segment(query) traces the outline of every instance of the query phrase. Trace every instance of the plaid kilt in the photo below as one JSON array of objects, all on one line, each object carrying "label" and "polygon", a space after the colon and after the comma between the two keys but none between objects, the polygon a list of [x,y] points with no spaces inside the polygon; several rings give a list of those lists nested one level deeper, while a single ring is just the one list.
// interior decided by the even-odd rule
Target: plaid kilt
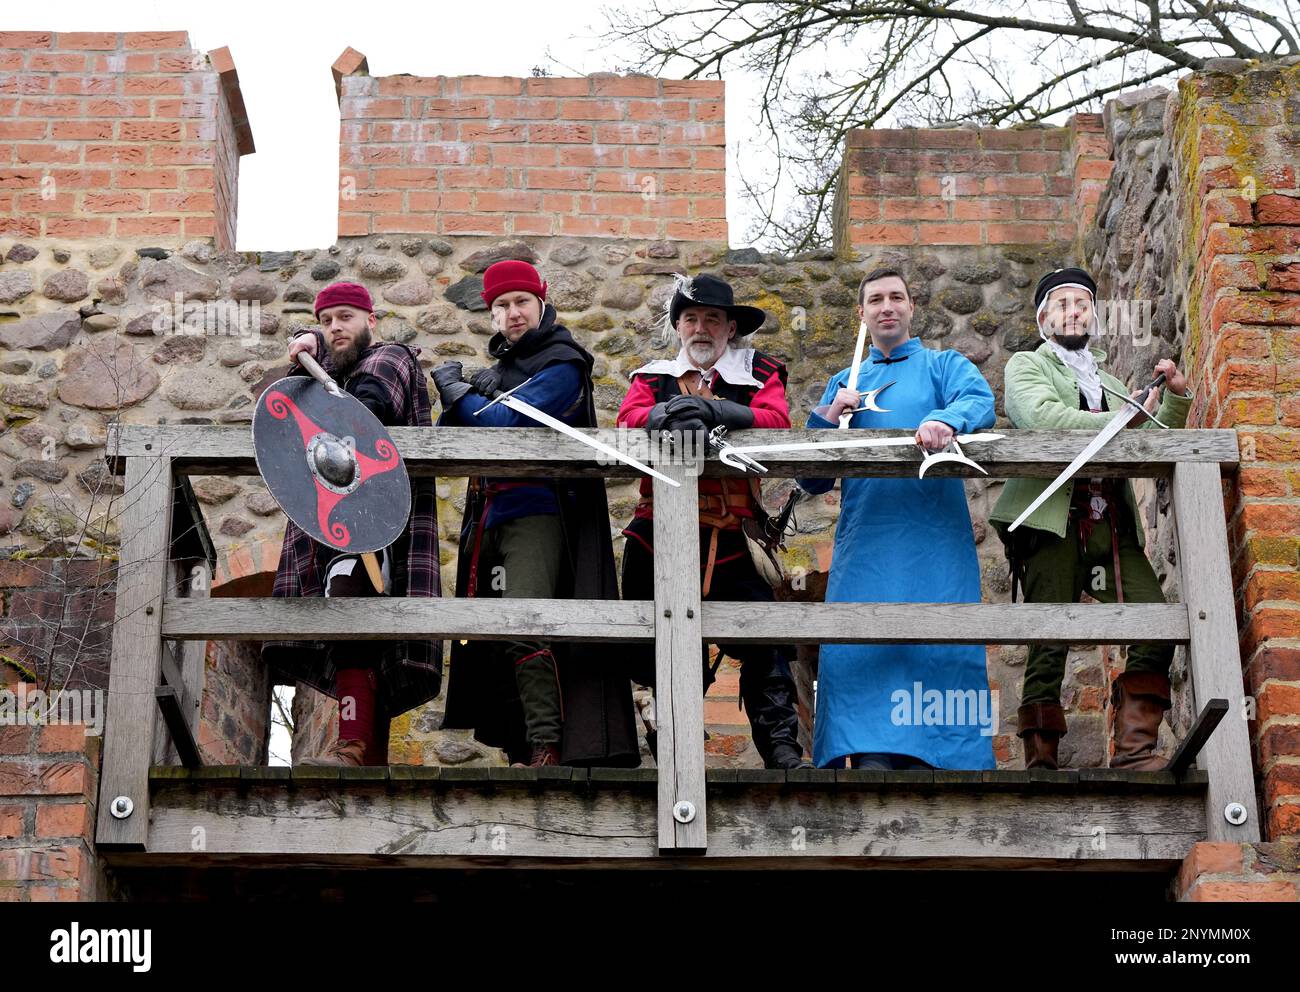
[{"label": "plaid kilt", "polygon": [[[336,696],[337,660],[362,652],[376,660],[380,703],[392,718],[439,695],[443,670],[441,641],[411,640],[407,641],[326,642],[266,641],[261,652],[276,682],[302,682],[331,696]],[[424,598],[441,596],[434,478],[412,479],[412,510],[407,529],[390,547],[393,594]],[[432,426],[430,399],[422,371],[416,359],[419,349],[393,343],[373,344],[360,359],[348,378],[365,373],[381,381],[391,407],[399,413],[388,426]],[[340,553],[315,541],[292,523],[287,521],[272,597],[323,596],[323,579],[331,560]],[[317,352],[326,371],[334,374],[322,333],[316,330]]]}]

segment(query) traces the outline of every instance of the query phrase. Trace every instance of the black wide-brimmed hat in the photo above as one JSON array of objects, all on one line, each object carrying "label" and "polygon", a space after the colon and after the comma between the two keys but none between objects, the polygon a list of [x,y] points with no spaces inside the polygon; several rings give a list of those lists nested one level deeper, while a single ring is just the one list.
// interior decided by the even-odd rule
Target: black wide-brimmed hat
[{"label": "black wide-brimmed hat", "polygon": [[765,323],[767,315],[765,311],[757,307],[735,304],[732,287],[726,281],[712,274],[703,273],[692,278],[679,276],[667,310],[669,323],[674,329],[682,311],[693,306],[716,308],[726,311],[730,320],[735,320],[737,324],[737,337],[751,334]]}]

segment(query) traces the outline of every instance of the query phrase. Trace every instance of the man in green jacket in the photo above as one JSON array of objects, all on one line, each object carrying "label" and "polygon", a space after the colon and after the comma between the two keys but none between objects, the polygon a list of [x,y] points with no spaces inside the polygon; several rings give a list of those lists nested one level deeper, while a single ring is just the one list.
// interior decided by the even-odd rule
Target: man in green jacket
[{"label": "man in green jacket", "polygon": [[[1008,480],[990,517],[1012,563],[1013,580],[1022,578],[1027,603],[1077,602],[1083,591],[1103,602],[1164,603],[1161,586],[1143,550],[1144,533],[1131,485],[1123,479],[1088,479],[1085,474],[1067,481],[1013,533],[1006,529],[1052,481],[1026,478]],[[1086,347],[1097,327],[1094,280],[1081,268],[1065,268],[1045,275],[1035,290],[1036,317],[1043,342],[1035,351],[1013,354],[1005,369],[1005,409],[1016,428],[1098,431],[1108,423],[1129,391],[1118,379],[1098,367],[1103,352]],[[1169,675],[1172,646],[1130,645],[1126,670],[1113,685],[1114,751],[1109,766],[1138,770],[1160,770],[1167,762],[1154,754],[1162,714],[1171,706]],[[1029,648],[1018,720],[1027,767],[1058,768],[1058,740],[1067,730],[1060,698],[1067,647],[1034,645]],[[1157,362],[1154,373],[1165,373],[1167,388],[1162,402],[1154,389],[1146,405],[1163,423],[1175,428],[1184,426],[1190,405],[1186,380],[1170,359]],[[1150,428],[1156,425],[1137,411],[1129,427]]]}]

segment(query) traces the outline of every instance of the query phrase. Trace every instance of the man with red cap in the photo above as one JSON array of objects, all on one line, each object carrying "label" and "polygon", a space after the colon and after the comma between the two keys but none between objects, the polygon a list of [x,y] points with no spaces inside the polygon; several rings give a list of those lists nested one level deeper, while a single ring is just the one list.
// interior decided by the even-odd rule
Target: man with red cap
[{"label": "man with red cap", "polygon": [[[266,642],[262,654],[279,681],[304,683],[339,700],[338,737],[320,757],[304,760],[302,764],[387,765],[389,719],[439,695],[442,675],[441,643],[427,640],[404,641]],[[308,374],[296,364],[301,353],[312,355],[343,389],[361,401],[386,426],[432,426],[430,398],[417,360],[418,348],[371,340],[376,321],[370,294],[364,286],[346,282],[329,285],[318,294],[314,309],[321,328],[296,336],[288,347],[294,374]],[[288,521],[273,591],[274,597],[379,595],[359,556],[342,553],[318,543]],[[385,595],[431,597],[440,595],[440,584],[434,479],[412,479],[412,512],[406,529],[392,545],[380,552]]]},{"label": "man with red cap", "polygon": [[[634,766],[640,763],[629,679],[594,646],[523,641],[454,643],[444,728],[474,728],[476,739],[506,751],[516,765]],[[474,479],[470,480],[458,558],[457,595],[536,599],[618,599],[604,479]],[[496,363],[465,382],[460,362],[450,361],[431,371],[444,408],[438,426],[537,427],[537,423],[501,404],[489,405],[501,389],[573,427],[596,427],[591,370],[594,360],[557,321],[555,309],[545,302],[546,285],[532,264],[506,259],[486,269],[482,297],[489,306],[495,331],[487,350]]]}]

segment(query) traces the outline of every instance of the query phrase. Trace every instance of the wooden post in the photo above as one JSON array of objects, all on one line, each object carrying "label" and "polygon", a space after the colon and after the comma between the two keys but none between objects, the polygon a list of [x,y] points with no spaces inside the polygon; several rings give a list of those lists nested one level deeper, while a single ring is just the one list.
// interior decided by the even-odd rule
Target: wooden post
[{"label": "wooden post", "polygon": [[[701,602],[697,467],[682,459],[675,459],[673,464],[655,466],[682,484],[675,488],[659,480],[654,481],[654,542],[656,694],[658,789],[658,844],[661,852],[704,851],[707,845],[703,735],[703,689],[701,663]],[[692,815],[683,823],[674,812],[687,802]]]},{"label": "wooden post", "polygon": [[[1211,841],[1256,842],[1261,838],[1244,701],[1243,681],[1219,470],[1215,464],[1179,463],[1174,470],[1172,491],[1177,535],[1182,598],[1189,612],[1189,662],[1196,705],[1203,708],[1214,697],[1229,700],[1229,713],[1207,741],[1197,761],[1210,775],[1207,793],[1207,839]],[[1246,822],[1234,826],[1225,816],[1225,810],[1234,803],[1245,808]]]},{"label": "wooden post", "polygon": [[[144,850],[149,827],[149,797],[148,778],[157,709],[154,693],[160,682],[162,655],[161,629],[163,596],[167,579],[172,493],[172,470],[170,457],[126,457],[120,551],[105,744],[98,809],[97,846]],[[128,816],[115,816],[120,799],[132,806]]]}]

